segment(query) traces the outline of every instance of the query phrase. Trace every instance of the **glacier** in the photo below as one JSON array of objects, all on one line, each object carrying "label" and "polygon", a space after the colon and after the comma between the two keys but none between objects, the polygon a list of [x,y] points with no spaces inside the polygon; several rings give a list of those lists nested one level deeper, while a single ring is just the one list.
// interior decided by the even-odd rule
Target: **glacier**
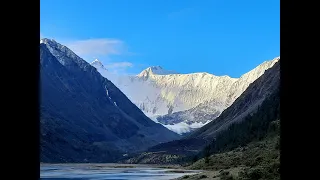
[{"label": "glacier", "polygon": [[218,117],[222,111],[228,107],[244,92],[247,87],[278,61],[280,57],[275,58],[264,62],[257,66],[257,67],[237,78],[232,78],[226,75],[222,76],[218,76],[204,72],[196,73],[183,74],[170,70],[166,70],[159,66],[148,67],[140,73],[136,75],[119,75],[108,71],[98,59],[94,60],[91,65],[96,68],[101,75],[107,78],[111,81],[138,107],[152,120],[163,125],[173,131],[180,134],[187,133],[208,123]]}]

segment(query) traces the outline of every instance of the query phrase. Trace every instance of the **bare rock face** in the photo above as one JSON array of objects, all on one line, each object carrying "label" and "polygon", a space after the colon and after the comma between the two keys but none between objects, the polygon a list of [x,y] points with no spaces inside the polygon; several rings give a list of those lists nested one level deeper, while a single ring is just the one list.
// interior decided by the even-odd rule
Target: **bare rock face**
[{"label": "bare rock face", "polygon": [[271,68],[265,71],[265,73],[255,81],[249,85],[249,87],[235,100],[231,106],[224,110],[220,116],[215,120],[209,123],[205,126],[201,128],[191,135],[191,137],[203,138],[212,137],[216,136],[216,134],[223,130],[233,123],[240,122],[245,119],[246,116],[253,113],[257,111],[259,105],[268,97],[273,93],[279,90],[280,86],[280,60]]}]

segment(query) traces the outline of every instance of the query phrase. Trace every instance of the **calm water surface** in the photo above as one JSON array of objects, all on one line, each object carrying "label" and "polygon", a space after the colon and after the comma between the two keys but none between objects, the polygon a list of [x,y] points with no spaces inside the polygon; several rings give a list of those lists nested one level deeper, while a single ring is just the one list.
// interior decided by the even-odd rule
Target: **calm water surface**
[{"label": "calm water surface", "polygon": [[[175,169],[160,168],[143,165],[123,165],[126,166],[131,166],[129,167],[122,167],[117,165],[111,164],[40,164],[40,179],[43,180],[168,180],[180,177],[186,175],[190,175],[195,174],[201,171],[191,171],[183,170],[185,172],[178,172],[182,170]],[[169,172],[171,171],[178,171],[176,172]]]}]

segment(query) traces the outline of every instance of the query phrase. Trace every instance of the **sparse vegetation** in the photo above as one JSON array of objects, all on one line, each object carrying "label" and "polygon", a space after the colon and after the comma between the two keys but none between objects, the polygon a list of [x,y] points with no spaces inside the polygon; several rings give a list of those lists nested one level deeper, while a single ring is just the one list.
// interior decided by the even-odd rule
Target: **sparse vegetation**
[{"label": "sparse vegetation", "polygon": [[199,179],[207,178],[207,176],[203,174],[204,175],[200,175]]},{"label": "sparse vegetation", "polygon": [[247,115],[244,121],[237,123],[232,124],[228,129],[222,132],[213,140],[212,139],[212,143],[205,147],[201,154],[202,157],[206,157],[208,153],[211,154],[224,152],[232,150],[240,146],[243,146],[253,141],[257,141],[261,140],[266,137],[267,134],[279,134],[279,130],[280,122],[274,120],[280,119],[280,100],[279,91],[277,91],[272,94],[258,107],[257,112],[251,115]]},{"label": "sparse vegetation", "polygon": [[[187,168],[190,169],[194,169],[215,170],[226,169],[240,167],[246,167],[250,168],[256,167],[260,167],[264,169],[267,169],[266,172],[274,173],[274,174],[278,173],[277,169],[280,164],[280,152],[276,147],[279,137],[278,135],[274,136],[271,136],[261,141],[254,142],[250,143],[246,146],[237,148],[231,151],[227,152],[214,154],[209,157],[210,160],[209,163],[205,163],[205,157],[199,160]],[[248,173],[252,172],[246,169],[243,171]],[[243,174],[244,177],[247,174]]]},{"label": "sparse vegetation", "polygon": [[122,162],[120,163],[139,164],[163,164],[167,165],[174,164],[178,164],[182,161],[185,156],[181,155],[174,154],[170,154],[165,152],[144,152],[142,153],[129,158],[119,162]]},{"label": "sparse vegetation", "polygon": [[[213,171],[219,171],[218,175],[213,176],[213,178],[219,178],[222,180],[252,180],[256,179],[263,180],[273,180],[280,179],[280,175],[279,171],[280,167],[280,132],[280,107],[279,90],[269,96],[261,105],[255,113],[247,116],[245,120],[240,123],[231,125],[227,130],[219,134],[211,144],[205,147],[199,155],[200,159],[186,168],[191,169],[201,169]],[[235,169],[237,167],[239,171],[231,174],[227,169]],[[192,160],[195,161],[195,155]]]}]

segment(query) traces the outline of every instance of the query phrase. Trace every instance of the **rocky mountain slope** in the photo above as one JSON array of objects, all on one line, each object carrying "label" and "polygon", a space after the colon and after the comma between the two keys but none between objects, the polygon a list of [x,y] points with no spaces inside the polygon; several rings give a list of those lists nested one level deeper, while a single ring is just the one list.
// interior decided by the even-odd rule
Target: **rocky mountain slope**
[{"label": "rocky mountain slope", "polygon": [[216,136],[220,132],[225,129],[231,124],[236,122],[238,123],[245,119],[245,117],[252,114],[257,111],[262,102],[273,93],[279,90],[280,84],[280,60],[273,67],[269,69],[260,77],[253,83],[249,85],[249,86],[234,103],[230,107],[223,111],[223,112],[216,120],[209,123],[205,126],[194,132],[189,138],[208,138]]},{"label": "rocky mountain slope", "polygon": [[[191,165],[187,165],[186,169],[197,169],[208,170],[201,175],[223,179],[258,179],[263,180],[280,179],[280,113],[280,91],[278,87],[275,91],[266,98],[256,112],[246,117],[244,121],[238,123],[234,123],[225,130],[217,135],[214,140],[204,148],[202,152],[188,159]],[[187,177],[183,177],[180,179],[194,179],[197,177],[191,176]]]},{"label": "rocky mountain slope", "polygon": [[40,44],[40,137],[40,162],[111,162],[120,157],[126,153],[139,151],[162,142],[165,142],[179,138],[179,136],[161,125],[152,121],[136,106],[110,81],[99,74],[97,70],[66,47],[50,39],[41,39]]},{"label": "rocky mountain slope", "polygon": [[139,107],[145,114],[156,122],[163,124],[167,128],[180,134],[189,132],[194,129],[199,128],[210,122],[219,116],[223,110],[230,106],[234,101],[249,85],[264,73],[264,71],[273,66],[279,59],[279,57],[272,60],[264,62],[252,70],[238,78],[232,78],[228,76],[217,76],[207,73],[200,73],[182,74],[172,71],[168,71],[159,66],[150,67],[144,70],[139,74],[135,76],[121,76],[115,75],[109,72],[103,67],[102,63],[97,60],[91,63],[103,76],[108,78],[127,95],[129,99]]},{"label": "rocky mountain slope", "polygon": [[[254,137],[262,138],[271,121],[276,121],[279,117],[280,102],[279,98],[280,80],[280,60],[255,81],[235,100],[233,104],[223,111],[219,117],[213,121],[198,129],[192,133],[179,140],[176,140],[165,143],[159,144],[148,149],[146,153],[130,158],[127,162],[134,163],[140,162],[157,163],[162,163],[160,162],[153,162],[153,160],[149,158],[156,153],[158,158],[161,157],[175,157],[170,163],[175,163],[182,157],[189,156],[200,153],[207,144],[213,144],[217,145],[214,149],[218,152],[223,149],[232,148],[236,147],[252,141]],[[166,164],[170,162],[167,158]],[[218,143],[211,143],[214,141]]]}]

